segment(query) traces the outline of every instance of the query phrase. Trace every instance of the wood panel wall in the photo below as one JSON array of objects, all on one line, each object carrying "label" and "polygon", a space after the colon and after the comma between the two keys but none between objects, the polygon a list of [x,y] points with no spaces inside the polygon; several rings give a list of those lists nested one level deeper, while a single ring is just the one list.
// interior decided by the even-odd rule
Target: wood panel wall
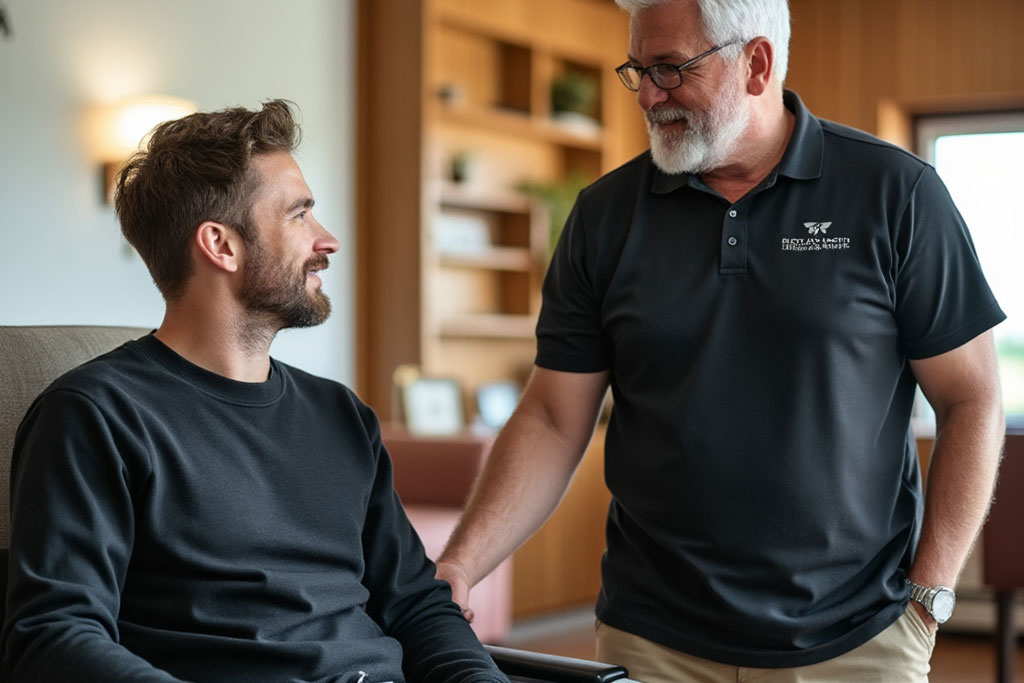
[{"label": "wood panel wall", "polygon": [[791,0],[792,35],[787,86],[796,91],[815,114],[910,146],[909,126],[915,115],[964,111],[989,111],[1024,107],[1024,53],[1016,42],[1024,32],[1024,2],[1019,0]]},{"label": "wood panel wall", "polygon": [[[358,12],[357,182],[356,197],[356,388],[361,397],[386,418],[391,411],[393,358],[398,357],[413,363],[419,363],[423,337],[421,300],[407,293],[420,291],[421,258],[420,233],[422,163],[422,96],[424,76],[419,63],[423,52],[422,7],[418,2],[373,2],[362,0]],[[397,84],[375,76],[380,72],[400,74],[402,80]],[[398,158],[406,161],[403,165],[378,162]],[[401,106],[395,106],[396,92],[401,92]],[[380,225],[390,226],[387,231],[376,229]]]}]

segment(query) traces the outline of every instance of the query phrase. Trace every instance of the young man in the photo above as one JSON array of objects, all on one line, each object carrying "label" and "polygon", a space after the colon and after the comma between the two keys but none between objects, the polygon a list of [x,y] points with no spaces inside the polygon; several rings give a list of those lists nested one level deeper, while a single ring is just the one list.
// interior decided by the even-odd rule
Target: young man
[{"label": "young man", "polygon": [[331,310],[318,276],[339,244],[313,217],[313,197],[292,154],[299,135],[288,103],[271,100],[258,111],[235,109],[192,115],[157,127],[146,150],[131,159],[119,177],[116,205],[125,235],[145,261],[167,304],[160,328],[64,375],[34,402],[18,431],[13,463],[11,570],[4,635],[4,660],[14,683],[140,681],[280,682],[507,682],[479,644],[425,555],[392,487],[391,469],[374,415],[346,387],[274,361],[267,352],[279,329],[317,325]]},{"label": "young man", "polygon": [[[990,328],[1004,318],[981,273],[965,226],[933,169],[905,152],[855,130],[815,118],[792,92],[784,91],[790,20],[785,0],[617,0],[631,12],[629,58],[617,71],[647,116],[652,149],[583,190],[561,238],[544,286],[536,368],[519,407],[499,437],[471,501],[438,567],[463,604],[468,588],[536,529],[557,503],[592,433],[604,391],[610,384],[615,400],[605,448],[607,482],[612,493],[598,615],[598,659],[622,664],[646,683],[754,680],[770,683],[858,681],[920,682],[926,679],[936,623],[949,617],[954,586],[989,504],[1004,428]],[[917,385],[936,409],[937,439],[924,497],[909,420]]]}]

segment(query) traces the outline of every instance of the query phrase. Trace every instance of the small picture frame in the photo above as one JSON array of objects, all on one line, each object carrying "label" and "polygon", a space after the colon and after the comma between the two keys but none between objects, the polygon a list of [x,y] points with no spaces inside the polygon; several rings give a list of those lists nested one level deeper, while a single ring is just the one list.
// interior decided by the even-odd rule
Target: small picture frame
[{"label": "small picture frame", "polygon": [[459,434],[465,427],[461,387],[456,380],[448,378],[421,377],[402,386],[402,396],[406,427],[411,434],[422,436],[438,436]]},{"label": "small picture frame", "polygon": [[512,414],[518,404],[520,393],[520,387],[515,381],[496,381],[479,385],[476,394],[478,412],[480,420],[486,427],[497,430],[502,428]]},{"label": "small picture frame", "polygon": [[440,252],[457,253],[478,252],[491,246],[491,229],[485,217],[477,212],[457,210],[448,210],[439,214],[434,224],[433,235],[436,249]]}]

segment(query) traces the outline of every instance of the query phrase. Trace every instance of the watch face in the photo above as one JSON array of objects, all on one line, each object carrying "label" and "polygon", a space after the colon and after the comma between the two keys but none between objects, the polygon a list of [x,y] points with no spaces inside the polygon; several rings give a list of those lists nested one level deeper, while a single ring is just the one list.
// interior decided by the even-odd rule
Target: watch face
[{"label": "watch face", "polygon": [[943,623],[951,617],[955,603],[955,595],[951,590],[945,589],[937,592],[933,599],[931,613],[938,623]]}]

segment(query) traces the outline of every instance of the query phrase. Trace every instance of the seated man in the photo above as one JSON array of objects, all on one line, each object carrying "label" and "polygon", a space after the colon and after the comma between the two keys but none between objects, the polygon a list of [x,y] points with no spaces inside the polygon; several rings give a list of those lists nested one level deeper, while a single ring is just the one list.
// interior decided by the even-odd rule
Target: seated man
[{"label": "seated man", "polygon": [[429,562],[392,488],[391,468],[374,415],[348,388],[270,359],[269,346],[279,329],[320,324],[331,310],[318,276],[339,244],[312,216],[313,198],[292,155],[299,133],[288,103],[272,100],[255,113],[241,108],[194,115],[158,126],[146,150],[131,158],[119,177],[116,206],[124,234],[144,260],[167,305],[160,328],[64,375],[33,403],[18,432],[13,458],[11,572],[3,637],[4,662],[14,682],[153,681],[380,683],[384,681],[507,682],[480,645]]}]

